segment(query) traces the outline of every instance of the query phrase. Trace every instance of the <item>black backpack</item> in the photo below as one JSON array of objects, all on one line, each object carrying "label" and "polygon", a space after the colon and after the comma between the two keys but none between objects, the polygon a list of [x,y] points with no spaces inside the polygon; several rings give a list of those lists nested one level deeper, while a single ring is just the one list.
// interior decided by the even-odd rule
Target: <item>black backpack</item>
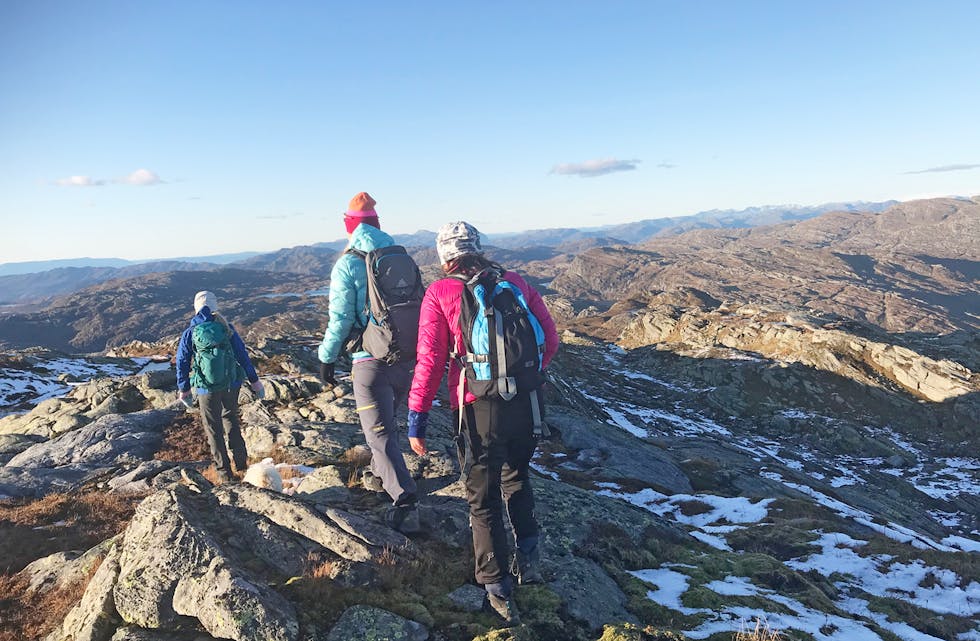
[{"label": "black backpack", "polygon": [[490,268],[466,282],[461,298],[460,309],[460,324],[466,352],[463,363],[469,391],[477,397],[494,397],[509,401],[520,392],[535,390],[543,384],[542,362],[545,346],[545,335],[540,323],[531,310],[521,289],[505,279],[501,268]]},{"label": "black backpack", "polygon": [[390,364],[415,360],[420,308],[425,289],[418,266],[402,245],[394,245],[365,252],[352,248],[344,251],[364,259],[367,270],[367,292],[365,312],[369,318],[359,338],[361,348],[376,358]]}]

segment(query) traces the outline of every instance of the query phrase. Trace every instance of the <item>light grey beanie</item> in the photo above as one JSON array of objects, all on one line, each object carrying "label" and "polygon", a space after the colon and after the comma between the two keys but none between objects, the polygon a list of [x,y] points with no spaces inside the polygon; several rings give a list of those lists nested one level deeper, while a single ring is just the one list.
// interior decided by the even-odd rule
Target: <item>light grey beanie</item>
[{"label": "light grey beanie", "polygon": [[195,314],[199,313],[203,307],[207,306],[210,310],[213,313],[217,311],[217,301],[214,293],[204,290],[206,291],[200,291],[195,295],[194,302],[194,308]]},{"label": "light grey beanie", "polygon": [[483,251],[481,246],[480,233],[475,227],[464,221],[459,221],[444,224],[437,233],[436,247],[439,258],[441,264],[445,264],[458,257],[469,254],[482,255]]}]

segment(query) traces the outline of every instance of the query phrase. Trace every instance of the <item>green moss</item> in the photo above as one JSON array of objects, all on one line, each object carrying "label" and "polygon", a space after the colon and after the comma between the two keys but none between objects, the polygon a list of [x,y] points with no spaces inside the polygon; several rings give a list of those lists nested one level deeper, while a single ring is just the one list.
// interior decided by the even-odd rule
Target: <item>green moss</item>
[{"label": "green moss", "polygon": [[655,629],[649,626],[642,627],[629,623],[610,625],[605,625],[602,636],[596,641],[684,641],[685,637],[681,634],[671,631]]},{"label": "green moss", "polygon": [[812,542],[819,537],[811,531],[820,526],[810,519],[798,525],[779,524],[775,525],[759,525],[737,530],[728,534],[726,540],[734,549],[745,552],[766,554],[783,561],[802,556],[815,551]]},{"label": "green moss", "polygon": [[934,612],[922,608],[903,600],[883,597],[871,597],[869,601],[869,609],[886,615],[890,620],[904,622],[921,632],[941,639],[955,639],[961,634],[973,630],[976,623],[968,619],[953,615],[939,615]]},{"label": "green moss", "polygon": [[483,635],[474,638],[473,641],[541,641],[541,638],[531,629],[524,625],[514,627],[492,630]]}]

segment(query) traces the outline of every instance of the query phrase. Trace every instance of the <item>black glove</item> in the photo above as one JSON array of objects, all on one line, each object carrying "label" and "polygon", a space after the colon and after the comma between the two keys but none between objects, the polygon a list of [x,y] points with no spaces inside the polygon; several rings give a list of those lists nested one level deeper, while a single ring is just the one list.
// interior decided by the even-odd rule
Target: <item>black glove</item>
[{"label": "black glove", "polygon": [[337,385],[338,383],[335,377],[335,364],[331,363],[329,364],[320,362],[320,378],[323,383],[333,385]]}]

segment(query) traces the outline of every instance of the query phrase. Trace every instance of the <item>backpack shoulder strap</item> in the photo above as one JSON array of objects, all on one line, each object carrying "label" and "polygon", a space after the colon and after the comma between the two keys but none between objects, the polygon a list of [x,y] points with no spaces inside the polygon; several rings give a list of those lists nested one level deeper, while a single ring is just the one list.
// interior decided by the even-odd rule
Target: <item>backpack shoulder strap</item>
[{"label": "backpack shoulder strap", "polygon": [[363,259],[367,257],[367,253],[362,250],[353,247],[349,247],[344,250],[343,254],[351,254]]}]

